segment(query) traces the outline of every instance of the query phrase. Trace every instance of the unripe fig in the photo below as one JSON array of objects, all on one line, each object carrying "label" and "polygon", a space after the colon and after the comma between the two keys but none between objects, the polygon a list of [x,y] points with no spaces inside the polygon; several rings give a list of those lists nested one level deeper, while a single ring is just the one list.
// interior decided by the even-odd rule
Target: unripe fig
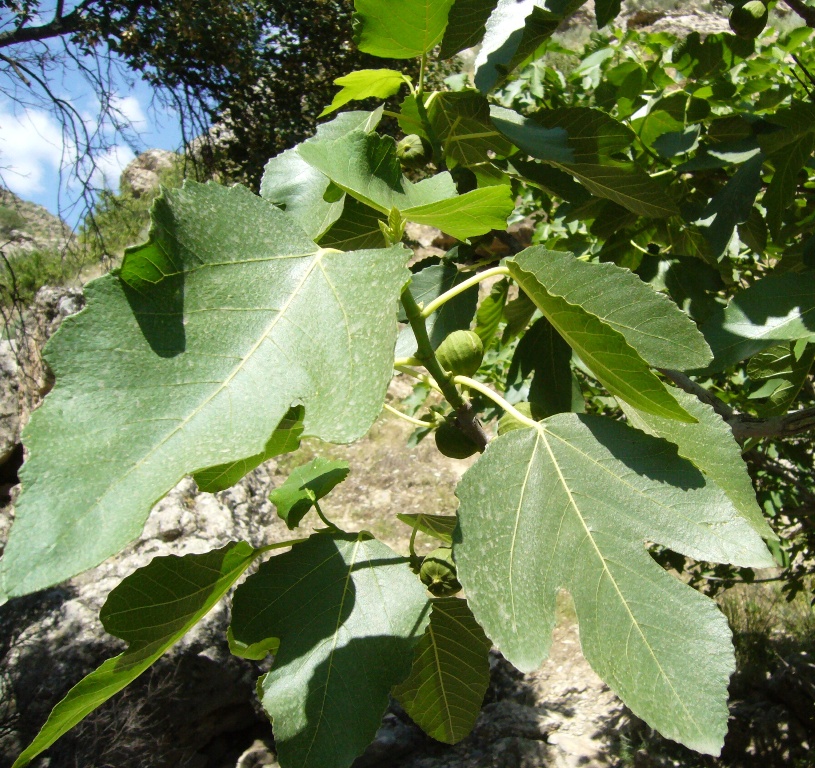
[{"label": "unripe fig", "polygon": [[729,16],[730,27],[737,36],[748,39],[754,39],[763,31],[767,23],[769,14],[767,6],[760,0],[749,0],[745,4],[734,6]]},{"label": "unripe fig", "polygon": [[434,596],[441,597],[452,595],[461,590],[461,585],[457,579],[456,567],[452,555],[452,549],[448,547],[440,547],[430,552],[424,559],[420,571],[420,579]]},{"label": "unripe fig", "polygon": [[410,134],[397,143],[396,154],[400,161],[407,165],[421,165],[429,159],[428,147],[421,137],[415,134]]},{"label": "unripe fig", "polygon": [[480,367],[484,352],[483,344],[480,338],[475,332],[467,330],[458,330],[447,336],[436,351],[436,357],[444,369],[455,375],[472,376]]},{"label": "unripe fig", "polygon": [[442,454],[451,458],[460,459],[464,459],[470,457],[478,451],[478,446],[452,424],[449,422],[444,422],[437,429],[435,433],[435,440],[437,448]]},{"label": "unripe fig", "polygon": [[[498,426],[498,434],[499,436],[516,429],[520,429],[528,426],[516,420],[514,416],[507,412],[499,419]],[[514,406],[521,414],[530,418],[534,418],[532,415],[532,405],[528,402],[520,402]]]}]

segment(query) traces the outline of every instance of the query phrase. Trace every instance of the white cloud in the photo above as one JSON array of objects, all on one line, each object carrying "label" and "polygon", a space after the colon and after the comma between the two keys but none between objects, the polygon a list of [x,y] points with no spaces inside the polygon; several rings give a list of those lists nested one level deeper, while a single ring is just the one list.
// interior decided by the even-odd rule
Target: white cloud
[{"label": "white cloud", "polygon": [[144,129],[149,125],[139,100],[133,95],[124,97],[116,96],[111,97],[110,102],[112,109],[119,113],[122,118],[130,122],[135,130],[139,131]]},{"label": "white cloud", "polygon": [[135,157],[135,153],[129,147],[122,145],[115,145],[96,159],[96,168],[90,179],[94,185],[106,187],[113,190],[118,190],[120,177],[123,170]]},{"label": "white cloud", "polygon": [[25,196],[44,191],[44,181],[52,181],[62,167],[75,161],[76,149],[72,141],[65,142],[58,122],[48,113],[33,108],[15,112],[10,110],[7,103],[0,105],[0,165],[3,183],[17,194]]}]

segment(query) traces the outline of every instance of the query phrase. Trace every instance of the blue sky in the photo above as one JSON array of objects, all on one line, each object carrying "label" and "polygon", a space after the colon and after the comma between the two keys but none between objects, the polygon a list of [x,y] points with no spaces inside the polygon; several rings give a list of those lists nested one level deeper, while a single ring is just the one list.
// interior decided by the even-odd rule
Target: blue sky
[{"label": "blue sky", "polygon": [[[0,95],[0,174],[4,185],[23,198],[38,203],[54,213],[61,211],[69,224],[76,225],[82,206],[69,206],[79,197],[79,186],[70,180],[70,172],[76,161],[76,150],[71,142],[65,142],[57,119],[45,110],[31,106],[24,108],[5,95]],[[113,146],[98,160],[100,169],[93,180],[97,185],[117,189],[120,172],[134,157],[137,152],[152,148],[178,150],[182,141],[176,117],[172,112],[152,102],[153,90],[136,76],[129,82],[119,75],[114,82],[113,102],[120,115],[133,123],[135,140],[131,146],[109,126],[101,126]],[[89,86],[78,73],[67,71],[61,72],[56,84],[58,95],[70,101],[90,127],[97,127],[99,105]]]}]

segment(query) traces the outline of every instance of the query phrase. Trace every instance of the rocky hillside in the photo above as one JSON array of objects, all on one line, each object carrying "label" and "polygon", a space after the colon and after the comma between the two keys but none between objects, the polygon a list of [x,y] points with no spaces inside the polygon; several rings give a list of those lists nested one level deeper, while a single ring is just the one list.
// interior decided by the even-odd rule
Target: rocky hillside
[{"label": "rocky hillside", "polygon": [[72,232],[66,223],[43,207],[32,202],[24,200],[5,188],[0,187],[0,242],[8,256],[17,252],[31,252],[37,250],[55,251],[62,250],[72,237]]}]

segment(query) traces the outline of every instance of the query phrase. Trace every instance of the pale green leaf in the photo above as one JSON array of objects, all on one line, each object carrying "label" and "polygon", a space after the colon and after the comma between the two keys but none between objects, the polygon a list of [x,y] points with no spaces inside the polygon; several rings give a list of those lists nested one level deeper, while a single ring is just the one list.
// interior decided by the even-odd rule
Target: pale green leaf
[{"label": "pale green leaf", "polygon": [[441,92],[432,95],[427,108],[428,117],[447,160],[459,165],[472,166],[485,162],[491,153],[503,158],[513,150],[512,144],[491,123],[489,103],[479,91],[467,90],[458,92]]},{"label": "pale green leaf", "polygon": [[347,768],[373,739],[386,709],[390,690],[410,673],[414,649],[429,620],[429,603],[424,589],[404,559],[366,534],[348,535],[316,534],[286,554],[266,562],[234,593],[231,629],[236,640],[250,646],[269,638],[279,638],[280,646],[271,671],[262,678],[261,702],[272,719],[279,762],[288,768]]},{"label": "pale green leaf", "polygon": [[419,57],[428,52],[440,42],[448,21],[448,14],[454,0],[401,0],[397,3],[386,0],[355,0],[355,39],[361,51],[382,58],[401,59]]},{"label": "pale green leaf", "polygon": [[349,464],[342,460],[329,460],[318,456],[311,461],[294,469],[284,483],[271,492],[269,498],[276,508],[278,514],[290,530],[297,527],[302,519],[318,501],[332,491],[334,487],[346,479],[350,471]]},{"label": "pale green leaf", "polygon": [[687,370],[702,367],[711,361],[712,354],[703,336],[689,317],[665,294],[656,291],[629,270],[610,263],[591,263],[578,259],[572,253],[551,251],[542,246],[533,246],[516,255],[508,262],[531,274],[552,294],[582,308],[619,332],[644,360],[654,367]]},{"label": "pale green leaf", "polygon": [[799,273],[792,272],[766,277],[736,295],[729,304],[711,315],[701,328],[716,358],[707,370],[718,371],[773,345],[775,341],[815,340],[815,271]]},{"label": "pale green leaf", "polygon": [[143,673],[200,620],[204,617],[244,572],[260,552],[243,542],[199,555],[159,557],[126,578],[109,595],[101,612],[102,623],[109,633],[128,642],[127,651],[108,660],[78,683],[52,711],[46,723],[32,743],[15,761],[14,768],[22,768],[93,711]]},{"label": "pale green leaf", "polygon": [[386,99],[396,94],[404,84],[410,84],[410,78],[397,71],[386,69],[367,69],[356,71],[342,77],[335,79],[334,84],[343,87],[335,96],[331,104],[319,115],[322,117],[338,109],[353,100],[363,100],[367,98],[373,98]]},{"label": "pale green leaf", "polygon": [[513,430],[494,440],[458,486],[460,531],[454,549],[458,574],[475,617],[509,661],[525,672],[536,669],[549,652],[558,589],[568,589],[574,600],[583,652],[597,673],[637,715],[666,736],[704,753],[719,754],[728,723],[727,688],[735,663],[726,620],[714,603],[664,571],[646,552],[646,542],[658,543],[695,558],[744,566],[768,567],[774,562],[759,536],[733,507],[728,498],[670,444],[603,417],[562,414],[548,419],[535,428]]},{"label": "pale green leaf", "polygon": [[463,239],[485,233],[496,227],[505,227],[507,218],[515,206],[508,187],[501,186],[479,189],[459,196],[450,173],[441,173],[413,184],[404,176],[396,152],[396,146],[393,138],[356,130],[334,141],[310,140],[299,146],[300,155],[315,168],[329,177],[340,187],[367,205],[387,215],[395,208],[408,220],[437,227],[459,239]]},{"label": "pale green leaf", "polygon": [[695,424],[687,424],[641,412],[624,403],[620,403],[631,425],[648,433],[666,439],[677,446],[679,455],[691,461],[714,483],[725,492],[735,508],[759,535],[766,539],[777,539],[757,504],[755,491],[743,460],[741,448],[735,439],[731,429],[710,406],[701,402],[694,396],[672,387],[671,392],[684,408],[699,421]]},{"label": "pale green leaf", "polygon": [[444,34],[440,54],[440,58],[450,58],[461,51],[476,46],[483,38],[486,27],[486,23],[499,0],[455,0],[448,17],[448,25]]},{"label": "pale green leaf", "polygon": [[183,189],[167,192],[154,203],[151,242],[127,253],[121,273],[108,275],[86,286],[87,309],[66,321],[47,347],[46,357],[56,376],[56,387],[33,417],[23,437],[30,456],[21,472],[23,490],[1,567],[4,590],[12,596],[38,590],[94,566],[138,536],[152,506],[186,474],[259,455],[293,403],[306,406],[304,434],[335,442],[350,442],[362,436],[380,413],[392,367],[396,328],[396,302],[409,274],[404,266],[408,252],[401,247],[344,254],[320,249],[285,214],[244,188],[187,183]]},{"label": "pale green leaf", "polygon": [[[345,194],[324,175],[304,161],[296,147],[280,154],[267,163],[261,183],[260,193],[263,198],[283,209],[293,217],[310,238],[318,239],[343,215]],[[312,141],[329,140],[345,135],[350,130],[372,131],[380,121],[383,112],[381,108],[373,112],[361,112],[349,111],[318,127],[316,136]]]},{"label": "pale green leaf", "polygon": [[412,670],[408,678],[393,690],[393,694],[411,718],[432,738],[447,744],[456,744],[470,733],[478,716],[489,682],[489,653],[491,643],[475,620],[465,600],[453,597],[433,599],[430,621],[416,648]]},{"label": "pale green leaf", "polygon": [[250,472],[264,462],[277,456],[297,450],[300,445],[300,439],[304,426],[305,409],[300,405],[289,410],[278,425],[262,452],[254,456],[197,472],[192,476],[202,492],[214,493],[224,490],[234,485]]},{"label": "pale green leaf", "polygon": [[486,94],[498,85],[520,64],[554,33],[562,21],[583,6],[587,0],[498,0],[497,6],[487,21],[481,48],[475,62],[475,84],[481,92]]},{"label": "pale green leaf", "polygon": [[456,516],[444,515],[436,515],[424,513],[402,513],[397,515],[397,518],[411,527],[416,529],[447,544],[452,544],[453,533],[457,524],[457,520]]}]

